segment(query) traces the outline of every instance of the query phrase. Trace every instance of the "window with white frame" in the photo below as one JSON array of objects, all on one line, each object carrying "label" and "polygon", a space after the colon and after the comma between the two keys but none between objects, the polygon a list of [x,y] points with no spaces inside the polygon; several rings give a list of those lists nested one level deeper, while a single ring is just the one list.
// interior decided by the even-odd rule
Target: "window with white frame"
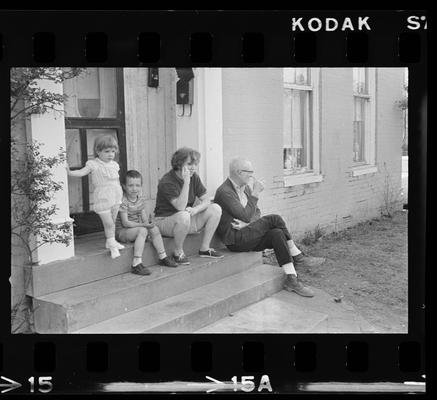
[{"label": "window with white frame", "polygon": [[317,93],[319,68],[283,68],[284,94],[283,141],[283,166],[285,175],[295,175],[318,172],[318,120]]},{"label": "window with white frame", "polygon": [[356,166],[365,165],[373,165],[375,162],[375,68],[353,68],[353,142],[352,157],[353,161]]}]

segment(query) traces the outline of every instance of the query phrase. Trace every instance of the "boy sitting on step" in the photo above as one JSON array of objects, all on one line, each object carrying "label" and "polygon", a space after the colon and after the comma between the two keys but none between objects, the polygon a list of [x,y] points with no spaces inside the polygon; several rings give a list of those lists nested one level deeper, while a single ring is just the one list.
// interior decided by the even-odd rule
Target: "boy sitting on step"
[{"label": "boy sitting on step", "polygon": [[143,275],[148,275],[152,272],[142,264],[142,256],[146,239],[150,235],[153,245],[158,253],[159,260],[159,264],[168,267],[176,267],[178,266],[171,258],[167,256],[159,229],[153,222],[148,220],[145,205],[145,200],[141,194],[142,182],[142,176],[137,170],[129,170],[126,174],[126,176],[122,185],[124,192],[116,223],[116,239],[122,242],[134,242],[134,255],[132,265],[132,273]]}]

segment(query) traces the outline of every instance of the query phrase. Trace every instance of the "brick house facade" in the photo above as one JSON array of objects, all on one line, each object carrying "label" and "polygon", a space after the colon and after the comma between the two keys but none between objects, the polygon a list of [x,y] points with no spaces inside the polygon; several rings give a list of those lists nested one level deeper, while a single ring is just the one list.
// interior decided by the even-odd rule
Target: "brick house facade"
[{"label": "brick house facade", "polygon": [[[259,204],[263,214],[278,213],[284,217],[296,238],[318,226],[328,232],[340,229],[380,215],[382,205],[387,199],[387,181],[390,186],[389,194],[396,203],[394,207],[401,207],[402,201],[395,195],[401,190],[402,113],[395,103],[403,97],[404,68],[371,68],[365,71],[367,90],[363,93],[354,93],[355,73],[352,68],[312,68],[305,72],[306,83],[287,82],[283,68],[195,68],[192,86],[191,105],[176,104],[176,88],[177,74],[174,68],[159,69],[159,87],[147,86],[148,68],[124,68],[117,71],[120,126],[104,126],[100,122],[81,125],[80,119],[75,120],[75,129],[70,128],[65,118],[56,118],[50,113],[41,116],[37,115],[15,129],[28,130],[23,136],[46,143],[48,154],[56,152],[60,146],[66,148],[73,142],[68,135],[75,130],[87,140],[88,130],[111,129],[123,140],[126,164],[121,170],[136,169],[143,173],[145,190],[151,212],[154,204],[158,179],[170,168],[170,156],[175,149],[182,146],[194,147],[202,153],[199,173],[211,196],[226,177],[228,164],[233,157],[242,156],[249,158],[253,163],[256,175],[267,183]],[[293,136],[302,129],[305,145],[299,144],[302,153],[306,151],[306,167],[298,172],[286,167],[284,159],[286,145],[293,151],[283,127],[299,117],[299,112],[304,113],[300,127],[292,126]],[[63,189],[56,198],[61,200],[57,217],[60,221],[69,221],[72,210],[72,191],[64,169],[60,168],[55,173],[55,178],[63,181]],[[41,265],[75,256],[74,242],[67,248],[62,245],[41,246],[35,257]],[[13,242],[12,264],[16,266],[12,274],[14,300],[23,290],[23,275],[19,260],[13,259],[20,254]],[[299,94],[302,103],[291,110],[284,105],[284,90]],[[355,162],[354,121],[359,119],[361,160]],[[363,104],[360,117],[356,117],[354,104]],[[59,84],[51,90],[62,92],[66,88]]]}]

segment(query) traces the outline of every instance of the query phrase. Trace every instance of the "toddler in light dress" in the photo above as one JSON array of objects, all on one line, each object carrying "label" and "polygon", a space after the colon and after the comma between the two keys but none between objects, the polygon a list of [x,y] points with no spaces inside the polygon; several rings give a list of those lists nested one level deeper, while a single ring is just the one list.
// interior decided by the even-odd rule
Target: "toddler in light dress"
[{"label": "toddler in light dress", "polygon": [[119,165],[114,159],[119,150],[117,141],[112,135],[103,135],[96,138],[94,145],[94,153],[95,159],[87,161],[85,167],[77,170],[71,170],[67,165],[67,172],[69,176],[76,177],[81,177],[91,174],[91,181],[94,186],[93,199],[93,209],[100,217],[103,225],[106,239],[105,247],[109,249],[111,253],[111,257],[115,258],[120,256],[119,250],[125,247],[115,240],[115,222],[122,199],[123,193],[119,178]]}]

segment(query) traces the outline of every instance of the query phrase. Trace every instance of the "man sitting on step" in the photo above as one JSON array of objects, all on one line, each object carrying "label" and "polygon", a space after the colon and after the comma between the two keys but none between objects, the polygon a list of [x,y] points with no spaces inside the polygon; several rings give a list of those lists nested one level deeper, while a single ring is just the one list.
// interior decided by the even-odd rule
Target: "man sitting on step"
[{"label": "man sitting on step", "polygon": [[284,289],[295,292],[301,296],[313,297],[314,293],[310,288],[306,287],[298,280],[295,267],[310,267],[318,265],[324,262],[325,258],[306,256],[297,248],[281,216],[274,214],[262,216],[257,205],[259,195],[264,188],[263,184],[253,176],[254,172],[251,162],[244,158],[237,158],[232,160],[229,166],[229,178],[217,189],[214,201],[223,209],[217,232],[220,237],[229,250],[237,252],[256,251],[273,248],[279,264],[283,269],[286,275]]}]

